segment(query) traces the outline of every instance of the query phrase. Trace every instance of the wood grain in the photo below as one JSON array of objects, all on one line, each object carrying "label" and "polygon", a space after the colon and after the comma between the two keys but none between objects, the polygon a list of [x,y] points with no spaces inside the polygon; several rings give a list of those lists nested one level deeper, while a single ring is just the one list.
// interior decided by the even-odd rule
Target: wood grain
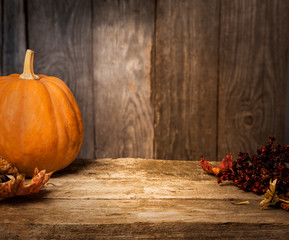
[{"label": "wood grain", "polygon": [[[2,238],[23,239],[72,239],[95,239],[96,237],[106,239],[117,238],[134,239],[132,238],[166,239],[170,237],[180,238],[213,239],[249,239],[272,236],[276,239],[286,239],[289,232],[288,213],[280,209],[272,208],[265,210],[260,210],[258,204],[264,197],[240,190],[228,183],[218,185],[215,177],[207,174],[201,169],[199,161],[180,161],[124,158],[117,159],[78,160],[62,171],[54,174],[45,187],[39,193],[25,197],[20,197],[0,200],[0,229]],[[231,203],[249,200],[250,205],[235,205]]]},{"label": "wood grain", "polygon": [[221,12],[220,57],[219,110],[218,141],[219,160],[231,151],[235,156],[239,151],[250,152],[248,153],[256,152],[256,148],[265,144],[269,136],[275,136],[278,142],[283,143],[285,119],[285,98],[288,56],[289,28],[289,2],[285,0],[275,1],[264,1],[252,0],[239,1],[223,0]]},{"label": "wood grain", "polygon": [[1,75],[8,75],[14,73],[22,73],[23,69],[23,65],[26,48],[26,40],[24,8],[24,1],[18,0],[2,0],[3,14],[2,18],[3,22],[3,26],[1,38],[2,42],[2,71]]},{"label": "wood grain", "polygon": [[[5,223],[0,226],[3,234],[3,238],[10,239],[24,239],[37,240],[41,237],[43,239],[53,239],[57,240],[70,239],[82,240],[93,239],[125,239],[129,240],[134,239],[196,239],[203,240],[212,239],[220,240],[243,239],[249,240],[256,239],[268,239],[268,236],[282,240],[288,239],[288,225],[278,224],[259,224],[237,223],[224,223],[220,224],[204,223],[176,222],[173,223],[169,222],[150,224],[152,223],[141,223],[138,222],[130,224],[101,224],[97,225],[91,224],[57,224],[53,225],[45,224],[40,225],[20,223],[16,226],[9,223]],[[23,231],[19,235],[19,228]]]},{"label": "wood grain", "polygon": [[[131,199],[190,199],[200,200],[204,199],[233,201],[252,200],[262,199],[262,197],[247,193],[243,191],[236,191],[236,187],[230,184],[223,184],[227,187],[218,187],[216,179],[207,174],[203,174],[203,170],[199,166],[199,162],[187,161],[176,161],[143,159],[116,159],[114,162],[113,159],[103,159],[99,160],[89,160],[77,161],[70,167],[60,173],[56,173],[53,177],[57,177],[57,181],[52,183],[56,184],[58,188],[49,188],[49,198],[58,199],[64,197],[62,192],[65,192],[65,198],[74,199],[116,199],[120,200]],[[192,179],[198,179],[193,183]],[[68,176],[72,179],[67,181]],[[76,179],[75,175],[79,176]]]},{"label": "wood grain", "polygon": [[81,158],[94,158],[94,110],[92,60],[92,8],[91,1],[83,1],[79,0],[73,1],[59,0],[61,1],[45,0],[26,1],[28,5],[29,47],[35,51],[35,72],[58,77],[64,81],[69,87],[76,98],[82,114],[84,126],[84,137],[82,147],[78,157]]},{"label": "wood grain", "polygon": [[154,1],[139,0],[135,1],[130,0],[120,1],[108,0],[110,1],[93,1],[93,52],[94,86],[95,106],[94,110],[95,122],[95,145],[96,157],[153,157],[153,114],[150,101],[151,89],[150,75],[151,73],[151,55],[154,27],[153,23],[154,19]]},{"label": "wood grain", "polygon": [[154,90],[155,134],[155,157],[163,159],[199,159],[202,154],[212,160],[216,160],[217,94],[218,48],[219,1],[180,1],[172,0],[170,1],[158,1],[157,8],[156,31],[156,56]]}]

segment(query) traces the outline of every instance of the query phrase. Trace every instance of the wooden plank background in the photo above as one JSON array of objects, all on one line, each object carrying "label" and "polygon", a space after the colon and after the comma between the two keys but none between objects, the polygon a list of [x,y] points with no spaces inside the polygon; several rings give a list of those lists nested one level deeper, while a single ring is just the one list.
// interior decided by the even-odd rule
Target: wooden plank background
[{"label": "wooden plank background", "polygon": [[22,71],[23,67],[23,61],[25,53],[27,47],[25,25],[24,1],[10,1],[2,0],[2,19],[3,23],[2,28],[2,34],[1,38],[2,42],[2,58],[1,75],[7,75],[21,71]]},{"label": "wooden plank background", "polygon": [[157,5],[156,36],[156,49],[154,99],[155,121],[155,155],[160,158],[169,159],[198,159],[202,154],[211,159],[216,159],[216,142],[217,94],[218,62],[218,37],[219,15],[219,0],[212,0],[204,1],[194,0],[186,0],[184,1],[173,0],[169,1],[159,1]]},{"label": "wooden plank background", "polygon": [[116,0],[102,1],[93,1],[93,45],[94,94],[95,98],[94,114],[95,124],[95,153],[97,157],[124,156],[134,156],[138,157],[149,156],[153,157],[153,112],[150,104],[151,88],[150,78],[151,68],[151,54],[154,30],[154,1],[148,0],[114,1]]},{"label": "wooden plank background", "polygon": [[283,143],[284,139],[286,86],[288,51],[289,9],[289,1],[255,1],[247,0],[243,1],[233,0],[222,0],[221,19],[220,44],[220,71],[219,94],[219,131],[218,137],[219,159],[227,152],[233,151],[236,155],[236,150],[253,152],[256,151],[256,147],[266,143],[268,136],[275,136],[278,141]]},{"label": "wooden plank background", "polygon": [[84,139],[79,158],[130,157],[195,160],[203,155],[209,160],[219,159],[231,151],[235,157],[238,151],[251,152],[265,143],[269,135],[274,135],[280,143],[289,143],[289,139],[284,139],[286,87],[288,67],[289,19],[289,2],[285,0],[268,1],[258,0],[180,0],[121,0],[91,0],[87,1],[73,0],[0,0],[0,74],[5,75],[22,72],[25,49],[29,48],[35,51],[35,72],[59,77],[66,82],[76,97],[83,115],[84,127]]}]

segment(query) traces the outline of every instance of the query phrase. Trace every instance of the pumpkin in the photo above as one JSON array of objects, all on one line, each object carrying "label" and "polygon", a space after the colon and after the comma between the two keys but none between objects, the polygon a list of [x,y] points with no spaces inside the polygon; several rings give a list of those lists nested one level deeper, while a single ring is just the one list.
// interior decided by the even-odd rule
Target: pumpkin
[{"label": "pumpkin", "polygon": [[83,136],[83,126],[81,114],[76,101],[72,93],[66,84],[58,78],[52,76],[40,75],[35,75],[33,69],[34,52],[28,49],[25,56],[23,75],[15,74],[0,77],[0,155],[7,160],[21,172],[27,174],[25,175],[32,178],[35,168],[44,169],[48,172],[54,172],[62,169],[69,165],[77,156],[81,147]]}]

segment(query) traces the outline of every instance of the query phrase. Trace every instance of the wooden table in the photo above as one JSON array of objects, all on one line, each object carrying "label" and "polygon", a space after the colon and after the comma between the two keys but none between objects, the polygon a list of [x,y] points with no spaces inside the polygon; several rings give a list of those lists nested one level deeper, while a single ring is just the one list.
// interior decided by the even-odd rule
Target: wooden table
[{"label": "wooden table", "polygon": [[[148,239],[152,238],[161,239],[175,238],[202,239],[249,239],[253,238],[268,239],[288,239],[289,233],[289,213],[281,209],[271,208],[260,210],[258,204],[264,198],[251,193],[243,192],[230,183],[225,183],[218,185],[214,176],[209,175],[202,170],[198,161],[179,161],[123,158],[116,159],[78,160],[61,172],[55,173],[49,182],[39,193],[26,197],[19,197],[0,200],[0,239],[135,239]],[[232,203],[249,200],[250,205],[236,205]]]}]

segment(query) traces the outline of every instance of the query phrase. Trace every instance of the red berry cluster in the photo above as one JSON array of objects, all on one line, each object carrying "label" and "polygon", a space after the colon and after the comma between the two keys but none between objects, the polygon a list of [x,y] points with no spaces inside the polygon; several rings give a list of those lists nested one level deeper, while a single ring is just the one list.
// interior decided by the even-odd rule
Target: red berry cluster
[{"label": "red berry cluster", "polygon": [[[267,190],[269,186],[269,181],[277,178],[278,180],[276,188],[278,195],[284,199],[289,199],[289,169],[286,165],[286,162],[289,162],[289,145],[282,146],[279,144],[274,144],[275,138],[270,136],[268,143],[263,147],[257,150],[257,153],[250,156],[246,153],[238,153],[239,158],[232,163],[232,168],[230,169],[227,168],[221,169],[217,176],[219,183],[228,180],[232,180],[235,185],[245,191],[250,191],[254,192],[258,194],[264,194]],[[283,203],[281,207],[285,209],[289,209],[289,204]]]}]

